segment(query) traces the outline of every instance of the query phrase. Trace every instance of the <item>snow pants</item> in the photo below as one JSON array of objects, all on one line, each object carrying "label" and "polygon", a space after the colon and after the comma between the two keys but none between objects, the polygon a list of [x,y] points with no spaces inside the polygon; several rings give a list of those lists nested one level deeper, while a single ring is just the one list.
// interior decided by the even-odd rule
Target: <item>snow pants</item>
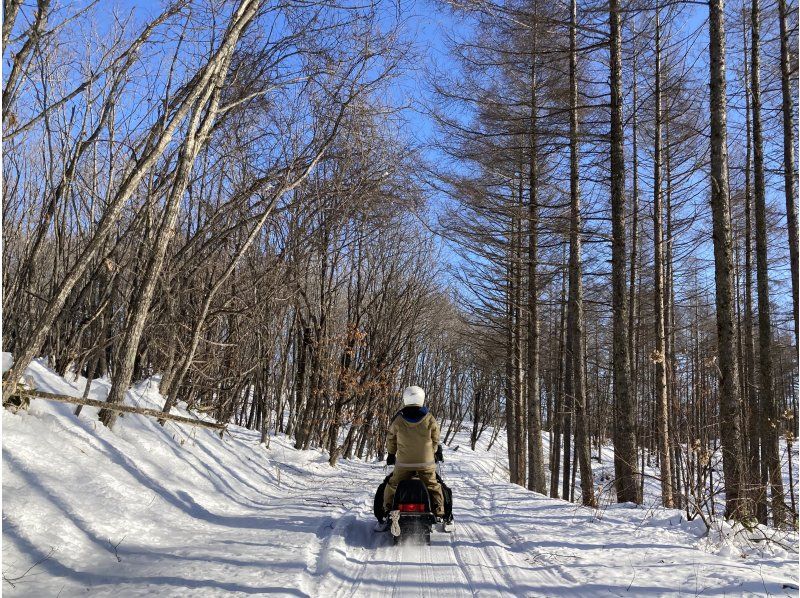
[{"label": "snow pants", "polygon": [[440,517],[444,515],[444,499],[442,489],[436,477],[436,466],[420,469],[407,469],[399,467],[395,468],[384,490],[384,504],[386,513],[391,510],[395,493],[400,482],[406,480],[411,479],[416,473],[427,488],[433,504],[434,514]]}]

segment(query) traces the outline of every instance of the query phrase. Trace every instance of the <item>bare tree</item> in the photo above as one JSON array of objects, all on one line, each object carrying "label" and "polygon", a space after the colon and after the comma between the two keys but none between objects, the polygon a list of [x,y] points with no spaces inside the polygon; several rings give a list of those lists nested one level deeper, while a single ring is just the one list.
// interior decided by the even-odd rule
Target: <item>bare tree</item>
[{"label": "bare tree", "polygon": [[580,469],[582,503],[587,506],[596,506],[596,499],[594,493],[594,480],[591,467],[590,444],[585,389],[583,303],[581,256],[581,213],[579,179],[577,53],[577,0],[571,0],[570,9],[570,246],[569,269],[569,295],[565,385],[566,394],[572,394],[575,410],[575,449]]},{"label": "bare tree", "polygon": [[755,236],[758,312],[759,348],[758,364],[759,370],[759,401],[762,414],[761,425],[762,457],[767,469],[771,495],[772,515],[777,526],[783,524],[785,507],[779,451],[779,412],[774,394],[772,332],[770,308],[769,276],[767,258],[766,209],[764,165],[764,152],[761,109],[760,57],[760,13],[758,0],[752,0],[751,21],[752,42],[751,46],[750,91],[752,99],[752,115],[755,227]]},{"label": "bare tree", "polygon": [[785,194],[790,260],[794,324],[795,346],[800,346],[798,342],[798,295],[800,291],[798,287],[798,278],[800,271],[798,264],[798,218],[796,201],[796,168],[794,150],[795,146],[794,135],[794,113],[793,92],[791,86],[791,68],[789,56],[789,32],[787,26],[787,17],[788,13],[786,0],[778,0],[778,13],[779,23],[783,128],[784,188]]},{"label": "bare tree", "polygon": [[655,368],[657,422],[662,501],[663,505],[668,508],[673,508],[669,418],[669,405],[667,395],[667,357],[665,333],[664,269],[662,185],[662,164],[661,160],[662,138],[661,57],[660,22],[660,6],[657,4],[655,18],[656,35],[655,40],[655,91],[654,172],[653,195],[654,257],[654,320],[656,346],[652,356]]},{"label": "bare tree", "polygon": [[724,10],[723,0],[711,0],[709,7],[709,33],[711,136],[711,203],[713,218],[713,238],[714,242],[718,351],[720,398],[720,420],[719,424],[725,481],[726,511],[728,516],[738,518],[745,515],[741,487],[741,438],[735,320],[733,292],[733,255],[729,203],[729,188],[726,141],[727,134],[725,63]]},{"label": "bare tree", "polygon": [[618,502],[641,502],[638,481],[634,401],[630,391],[630,379],[627,324],[628,313],[626,281],[625,174],[623,116],[623,109],[621,85],[621,53],[620,10],[618,0],[611,0],[609,4],[610,50],[611,125],[610,152],[612,243],[613,362],[614,374],[615,465],[617,497]]}]

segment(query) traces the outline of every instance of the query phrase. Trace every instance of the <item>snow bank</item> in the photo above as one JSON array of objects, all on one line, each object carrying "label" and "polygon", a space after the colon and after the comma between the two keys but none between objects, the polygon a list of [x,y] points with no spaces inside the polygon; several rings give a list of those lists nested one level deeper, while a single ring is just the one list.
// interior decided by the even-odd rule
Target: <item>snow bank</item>
[{"label": "snow bank", "polygon": [[2,352],[2,374],[9,370],[13,365],[13,358],[11,353],[6,352]]},{"label": "snow bank", "polygon": [[[4,590],[9,596],[134,595],[184,595],[199,588],[203,595],[281,591],[298,586],[303,556],[317,536],[318,523],[312,518],[323,510],[311,508],[300,514],[295,503],[279,517],[284,487],[294,485],[295,470],[310,478],[315,465],[322,467],[322,455],[296,455],[283,443],[277,443],[271,454],[285,453],[278,463],[257,444],[257,436],[235,427],[223,441],[213,431],[168,423],[163,428],[151,419],[133,415],[121,416],[112,433],[96,421],[96,409],[84,408],[80,418],[72,416],[74,406],[33,400],[28,413],[3,413],[3,566]],[[79,395],[86,380],[68,381],[47,370],[42,362],[35,362],[27,373],[41,391]],[[157,393],[157,380],[147,380],[128,392],[127,402],[141,406],[162,407],[163,399]],[[103,399],[108,391],[108,381],[93,382],[91,398]]]}]

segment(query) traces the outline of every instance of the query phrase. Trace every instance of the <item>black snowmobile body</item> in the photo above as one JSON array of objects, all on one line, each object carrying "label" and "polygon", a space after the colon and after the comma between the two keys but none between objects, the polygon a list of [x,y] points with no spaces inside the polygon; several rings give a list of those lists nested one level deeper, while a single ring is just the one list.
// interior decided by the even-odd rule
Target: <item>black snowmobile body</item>
[{"label": "black snowmobile body", "polygon": [[[404,538],[417,537],[430,546],[431,540],[431,533],[436,522],[427,488],[417,476],[399,483],[393,502],[392,510],[399,512],[399,535],[392,534],[394,543],[398,544]],[[374,500],[374,513],[379,522],[384,520],[390,515],[383,510],[383,497],[385,487],[391,475],[390,474],[377,489]],[[445,519],[452,519],[452,493],[437,473],[437,480],[441,485],[444,497]]]}]

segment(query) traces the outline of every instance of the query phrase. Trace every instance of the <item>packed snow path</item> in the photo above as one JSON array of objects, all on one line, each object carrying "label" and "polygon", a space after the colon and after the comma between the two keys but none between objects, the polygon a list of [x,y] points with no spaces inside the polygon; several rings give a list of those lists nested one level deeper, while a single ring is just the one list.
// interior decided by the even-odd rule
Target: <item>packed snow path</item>
[{"label": "packed snow path", "polygon": [[[3,591],[9,596],[208,596],[266,594],[293,596],[687,596],[797,596],[796,555],[779,549],[741,559],[734,549],[702,544],[697,524],[682,522],[679,512],[615,506],[596,511],[540,496],[508,483],[501,445],[470,451],[466,436],[459,436],[445,455],[443,475],[453,491],[457,526],[453,534],[434,533],[432,546],[393,546],[389,534],[373,532],[372,497],[386,471],[380,462],[343,461],[331,469],[320,451],[294,451],[288,438],[274,438],[269,449],[259,445],[255,432],[233,427],[223,441],[210,430],[190,430],[169,424],[164,428],[139,416],[125,416],[112,433],[96,423],[91,409],[76,420],[69,406],[35,401],[27,414],[3,413]],[[34,365],[38,388],[55,392],[79,392],[83,382],[69,383]],[[152,385],[142,384],[128,396],[133,404],[159,403]]]}]

